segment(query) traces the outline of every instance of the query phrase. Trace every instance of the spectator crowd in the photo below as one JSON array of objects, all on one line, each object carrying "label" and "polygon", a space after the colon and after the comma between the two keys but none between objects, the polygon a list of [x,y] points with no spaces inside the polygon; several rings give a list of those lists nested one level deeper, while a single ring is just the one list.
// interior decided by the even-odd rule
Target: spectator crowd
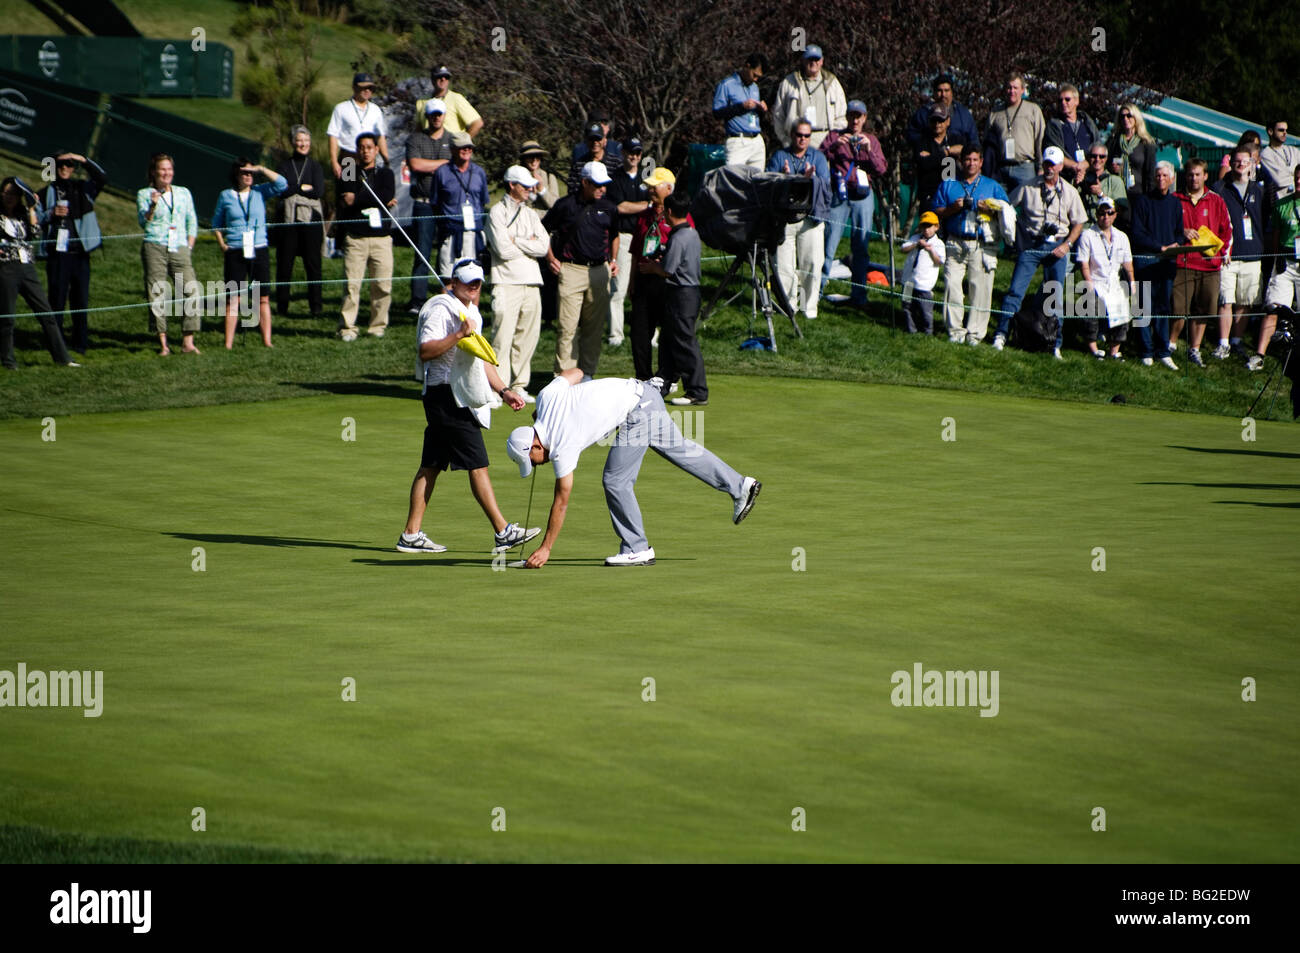
[{"label": "spectator crowd", "polygon": [[[405,310],[418,316],[464,260],[479,262],[492,292],[492,320],[502,382],[525,400],[541,326],[557,325],[553,369],[595,376],[602,349],[629,342],[638,379],[660,378],[665,395],[681,381],[679,404],[704,404],[709,397],[696,334],[701,248],[686,198],[671,170],[652,166],[634,129],[616,137],[610,113],[593,104],[563,177],[547,167],[552,153],[535,140],[522,141],[498,182],[474,158],[486,120],[453,85],[452,70],[440,65],[429,73],[434,95],[416,100],[412,127],[391,133],[368,73],[354,75],[351,97],[333,108],[327,127],[328,168],[312,158],[312,130],[293,128],[286,158],[273,170],[240,158],[209,219],[223,254],[223,281],[260,288],[247,316],[272,347],[272,311],[287,316],[295,261],[302,258],[309,312],[322,316],[322,257],[341,256],[346,280],[336,333],[340,342],[385,335],[392,305],[394,234],[404,235],[416,253]],[[1219,164],[1192,157],[1179,168],[1164,160],[1137,104],[1121,103],[1107,128],[1085,110],[1079,87],[1062,83],[1050,104],[1034,102],[1025,76],[1013,72],[995,109],[981,122],[956,98],[954,77],[941,74],[903,132],[918,227],[899,242],[904,328],[973,347],[988,342],[997,351],[1054,326],[1043,346],[1060,359],[1067,327],[1078,327],[1088,352],[1100,360],[1123,360],[1130,327],[1139,332],[1130,354],[1175,370],[1180,343],[1192,365],[1236,355],[1252,370],[1260,369],[1278,317],[1300,295],[1300,150],[1288,143],[1288,122],[1274,118],[1262,135],[1249,129]],[[797,313],[816,320],[846,230],[849,237],[850,306],[867,303],[870,244],[890,158],[870,125],[868,105],[826,68],[822,48],[809,44],[767,100],[758,88],[769,61],[757,52],[716,83],[712,99],[726,164],[811,179],[811,213],[786,228],[775,270]],[[66,150],[55,156],[55,179],[38,190],[6,178],[0,221],[0,358],[12,369],[16,297],[38,315],[51,358],[73,367],[89,345],[91,252],[102,243],[93,207],[108,178],[95,162]],[[149,321],[162,355],[172,354],[168,317],[181,318],[179,351],[196,354],[202,313],[191,255],[199,231],[197,210],[169,155],[153,155],[136,202]],[[994,274],[1001,260],[1014,262],[1009,287],[994,310]],[[225,299],[224,344],[231,348],[236,331],[236,301]],[[411,212],[398,214],[400,185],[408,189]],[[41,256],[47,263],[43,289],[34,268]],[[71,308],[71,331],[61,328],[65,309]],[[1041,270],[1042,291],[1028,293]]]}]

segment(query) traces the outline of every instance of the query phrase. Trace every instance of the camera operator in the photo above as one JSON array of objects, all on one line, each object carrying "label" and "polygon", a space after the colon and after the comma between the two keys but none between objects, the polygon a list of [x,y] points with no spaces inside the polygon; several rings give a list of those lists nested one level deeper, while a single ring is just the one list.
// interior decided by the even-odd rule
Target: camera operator
[{"label": "camera operator", "polygon": [[64,342],[58,320],[53,314],[35,269],[33,244],[39,233],[36,195],[20,178],[9,176],[0,185],[0,293],[0,364],[9,371],[18,369],[14,349],[15,316],[14,311],[17,299],[20,294],[41,324],[47,347],[55,363],[75,367],[81,366],[72,361]]},{"label": "camera operator", "polygon": [[[46,189],[41,216],[42,233],[46,259],[48,297],[60,323],[67,303],[72,307],[73,349],[83,355],[88,347],[88,320],[90,269],[90,252],[102,244],[99,228],[94,209],[95,199],[107,183],[106,173],[99,165],[82,155],[61,149],[55,154],[56,178]],[[75,179],[74,173],[80,164],[86,168],[89,179]]]},{"label": "camera operator", "polygon": [[[1042,155],[1042,174],[1014,189],[1008,197],[1017,214],[1017,259],[1009,289],[1004,298],[994,343],[996,350],[1005,342],[1012,321],[1019,310],[1029,284],[1041,264],[1044,270],[1044,291],[1048,290],[1048,282],[1056,282],[1058,287],[1063,287],[1070,265],[1070,251],[1088,219],[1081,199],[1074,187],[1059,178],[1064,156],[1059,147],[1049,146]],[[1063,322],[1058,328],[1054,356],[1061,360]]]}]

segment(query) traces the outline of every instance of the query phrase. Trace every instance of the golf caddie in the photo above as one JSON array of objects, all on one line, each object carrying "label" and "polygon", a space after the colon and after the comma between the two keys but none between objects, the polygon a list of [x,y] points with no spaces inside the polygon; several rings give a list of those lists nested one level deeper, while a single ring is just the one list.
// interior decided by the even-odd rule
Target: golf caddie
[{"label": "golf caddie", "polygon": [[564,369],[537,397],[534,427],[518,427],[508,436],[507,455],[519,465],[521,477],[527,477],[534,467],[550,461],[556,477],[554,497],[542,543],[527,559],[525,568],[539,568],[547,562],[565,519],[580,452],[618,428],[604,467],[603,485],[613,527],[620,540],[620,552],[605,559],[605,565],[615,567],[654,565],[656,551],[648,544],[634,487],[648,446],[685,472],[733,498],[733,523],[738,524],[748,515],[762,486],[755,478],[743,476],[705,448],[685,438],[669,415],[654,383],[630,379],[584,380],[581,368]]},{"label": "golf caddie", "polygon": [[494,528],[492,552],[499,553],[535,537],[541,530],[507,522],[499,510],[489,475],[489,463],[481,431],[490,425],[490,410],[503,402],[516,412],[526,406],[523,398],[504,384],[494,366],[495,356],[481,333],[482,320],[478,307],[484,274],[477,260],[463,259],[454,266],[448,291],[428,300],[421,309],[417,332],[418,348],[417,365],[423,384],[422,397],[426,419],[421,463],[411,486],[407,524],[396,545],[397,552],[427,554],[446,552],[446,547],[430,539],[420,528],[439,473],[449,468],[468,471],[471,492]]}]

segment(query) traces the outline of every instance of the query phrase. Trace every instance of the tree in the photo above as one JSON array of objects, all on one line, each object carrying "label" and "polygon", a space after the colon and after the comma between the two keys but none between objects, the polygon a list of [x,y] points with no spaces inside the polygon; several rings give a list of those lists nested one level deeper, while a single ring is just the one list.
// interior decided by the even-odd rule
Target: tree
[{"label": "tree", "polygon": [[515,145],[523,138],[550,137],[551,145],[573,142],[592,107],[605,106],[613,113],[618,134],[637,133],[660,164],[687,142],[721,142],[722,129],[711,113],[712,89],[752,51],[763,51],[772,63],[761,87],[769,99],[783,76],[797,67],[805,44],[817,43],[825,52],[825,67],[838,75],[848,95],[865,101],[890,159],[904,154],[902,134],[909,116],[926,97],[934,74],[949,70],[957,76],[957,94],[981,122],[995,104],[1010,70],[1024,71],[1033,81],[1035,99],[1058,82],[1072,81],[1083,90],[1084,107],[1098,117],[1108,117],[1121,92],[1133,84],[1154,85],[1155,78],[1131,51],[1097,47],[1094,19],[1080,0],[1058,0],[1046,8],[1039,0],[973,0],[957,5],[939,0],[888,0],[884,2],[810,0],[796,5],[768,0],[667,0],[653,5],[624,0],[547,0],[511,5],[493,0],[412,0],[413,14],[436,39],[436,55],[412,50],[403,65],[426,69],[435,58],[457,70],[454,88],[473,87],[488,137]]},{"label": "tree", "polygon": [[[240,12],[232,28],[233,36],[246,41],[248,64],[241,74],[240,96],[243,103],[258,110],[265,122],[263,139],[281,150],[287,147],[290,129],[299,123],[313,130],[323,128],[330,108],[317,84],[324,67],[315,60],[314,51],[318,30],[303,15],[295,0],[276,0],[268,6],[251,6]],[[254,44],[253,37],[262,38],[261,51]],[[318,152],[324,145],[314,140]]]}]

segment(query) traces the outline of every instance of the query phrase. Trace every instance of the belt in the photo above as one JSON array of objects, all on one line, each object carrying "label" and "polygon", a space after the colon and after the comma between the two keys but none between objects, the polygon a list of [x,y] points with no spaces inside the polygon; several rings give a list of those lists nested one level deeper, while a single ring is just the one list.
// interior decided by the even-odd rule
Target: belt
[{"label": "belt", "polygon": [[573,259],[564,262],[568,264],[573,264],[582,267],[593,267],[608,264],[604,259],[598,260],[581,260]]}]

